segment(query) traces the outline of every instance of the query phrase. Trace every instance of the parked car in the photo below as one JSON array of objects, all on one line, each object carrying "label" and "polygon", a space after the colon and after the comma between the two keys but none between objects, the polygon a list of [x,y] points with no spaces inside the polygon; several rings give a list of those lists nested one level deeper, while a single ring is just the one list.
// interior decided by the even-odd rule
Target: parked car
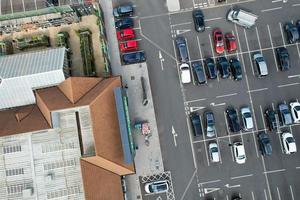
[{"label": "parked car", "polygon": [[169,188],[168,181],[166,180],[160,180],[162,181],[158,181],[147,183],[145,185],[145,192],[149,194],[155,194],[160,193],[167,192]]},{"label": "parked car", "polygon": [[275,132],[278,128],[278,117],[277,113],[273,110],[269,108],[267,109],[266,109],[265,113],[267,124],[269,128],[270,131],[274,131],[275,129]]},{"label": "parked car", "polygon": [[236,59],[238,58],[231,58],[229,62],[230,62],[230,69],[233,79],[239,81],[237,80],[242,80],[242,70],[241,65],[239,60]]},{"label": "parked car", "polygon": [[249,107],[242,107],[240,110],[241,115],[242,119],[243,126],[244,130],[248,131],[253,129],[254,125],[253,124],[253,119],[252,114]]},{"label": "parked car", "polygon": [[239,164],[244,164],[246,161],[246,157],[244,145],[243,146],[242,142],[236,142],[234,143],[233,144],[233,152],[235,161]]},{"label": "parked car", "polygon": [[190,114],[190,118],[193,130],[193,132],[194,136],[198,136],[202,135],[202,130],[200,118],[199,114],[195,112],[194,112]]},{"label": "parked car", "polygon": [[229,130],[232,132],[239,132],[241,129],[236,110],[233,106],[228,106],[230,107],[227,107],[226,111],[228,124],[229,126]]},{"label": "parked car", "polygon": [[236,37],[234,34],[230,33],[226,33],[225,35],[226,47],[228,52],[231,53],[237,50],[237,46]]},{"label": "parked car", "polygon": [[217,72],[215,64],[213,59],[211,58],[206,58],[205,62],[206,70],[207,75],[209,79],[216,79],[217,77]]},{"label": "parked car", "polygon": [[293,123],[292,118],[291,111],[290,113],[289,106],[287,104],[283,103],[282,103],[278,105],[279,115],[281,117],[279,117],[281,121],[281,123],[283,126],[290,125]]},{"label": "parked car", "polygon": [[299,33],[297,27],[290,22],[289,22],[285,24],[284,28],[286,35],[287,40],[289,44],[296,43],[299,39]]},{"label": "parked car", "polygon": [[220,73],[221,77],[225,79],[226,78],[228,78],[230,74],[229,69],[229,64],[228,60],[224,57],[222,56],[223,57],[218,57],[217,60],[217,66]]},{"label": "parked car", "polygon": [[134,24],[134,23],[133,19],[129,18],[125,17],[127,18],[120,19],[115,22],[115,27],[118,29],[120,29],[133,28]]},{"label": "parked car", "polygon": [[208,111],[204,113],[204,116],[206,124],[206,133],[207,137],[214,137],[216,135],[215,120],[213,112],[209,111]]},{"label": "parked car", "polygon": [[278,47],[280,48],[276,48],[277,58],[277,60],[281,70],[284,71],[288,70],[290,67],[290,62],[288,50],[284,47]]},{"label": "parked car", "polygon": [[117,39],[120,41],[128,40],[136,38],[135,37],[135,33],[133,29],[132,28],[128,28],[126,29],[122,29],[124,30],[117,31]]},{"label": "parked car", "polygon": [[[299,20],[296,22],[296,27],[297,27],[299,34],[300,35],[300,20]],[[300,36],[299,36],[300,37]]]},{"label": "parked car", "polygon": [[199,9],[194,9],[192,15],[193,13],[193,17],[195,29],[197,32],[201,32],[205,31],[205,27],[204,16],[201,10]]},{"label": "parked car", "polygon": [[258,16],[252,13],[246,11],[239,8],[232,8],[228,11],[227,16],[227,20],[232,21],[230,22],[236,23],[236,24],[246,28],[250,28],[254,26],[255,25],[258,18]]},{"label": "parked car", "polygon": [[293,118],[293,122],[296,123],[300,123],[300,103],[298,102],[291,102],[290,104],[292,116]]},{"label": "parked car", "polygon": [[253,57],[255,62],[256,68],[257,66],[258,77],[264,77],[268,75],[268,70],[267,65],[263,56],[260,52],[257,52],[253,54]]},{"label": "parked car", "polygon": [[201,62],[197,61],[198,62],[193,62],[192,64],[192,68],[194,72],[197,85],[198,84],[205,84],[206,82],[206,78],[204,68]]},{"label": "parked car", "polygon": [[292,154],[297,152],[297,149],[295,140],[292,134],[288,132],[284,132],[286,133],[283,133],[281,139],[282,137],[282,141],[283,149],[286,155],[287,154]]},{"label": "parked car", "polygon": [[221,54],[224,53],[224,47],[223,34],[221,30],[217,28],[215,29],[214,29],[213,33],[213,37],[215,50],[217,54]]},{"label": "parked car", "polygon": [[119,6],[113,9],[113,13],[114,17],[119,18],[124,17],[133,16],[133,6],[131,5],[121,5],[123,6]]},{"label": "parked car", "polygon": [[191,77],[190,66],[186,63],[182,63],[179,68],[180,68],[180,70],[181,80],[183,84],[186,84],[191,82]]},{"label": "parked car", "polygon": [[234,194],[231,198],[231,200],[242,200],[242,198],[240,194]]},{"label": "parked car", "polygon": [[179,62],[184,63],[188,62],[189,61],[189,57],[187,47],[186,39],[184,37],[180,36],[178,37],[177,37],[175,41],[177,49],[178,58]]},{"label": "parked car", "polygon": [[138,49],[138,42],[135,40],[129,40],[131,41],[127,41],[123,43],[120,43],[119,46],[121,52],[126,52],[137,51]]},{"label": "parked car", "polygon": [[140,52],[135,52],[127,53],[122,55],[122,60],[124,64],[131,64],[140,63],[146,61],[146,59],[144,51],[138,51]]},{"label": "parked car", "polygon": [[270,141],[269,135],[263,131],[258,133],[258,140],[261,152],[262,152],[262,155],[268,155],[268,156],[272,154],[272,147]]},{"label": "parked car", "polygon": [[220,162],[219,150],[218,146],[216,142],[213,142],[209,144],[209,152],[210,158],[212,162]]}]

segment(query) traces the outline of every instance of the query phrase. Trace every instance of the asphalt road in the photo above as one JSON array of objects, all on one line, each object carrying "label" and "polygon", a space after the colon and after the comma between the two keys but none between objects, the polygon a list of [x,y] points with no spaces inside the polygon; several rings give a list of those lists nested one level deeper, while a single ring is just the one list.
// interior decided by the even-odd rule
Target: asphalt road
[{"label": "asphalt road", "polygon": [[[296,91],[299,91],[300,58],[299,45],[288,45],[282,30],[283,24],[288,21],[296,21],[299,17],[297,0],[290,0],[285,3],[281,1],[229,1],[225,4],[207,7],[208,1],[180,0],[181,11],[169,14],[164,1],[159,1],[139,1],[133,2],[136,6],[138,18],[136,20],[139,25],[136,29],[140,39],[141,48],[146,51],[154,101],[163,158],[165,168],[172,172],[173,185],[176,199],[228,199],[234,194],[241,193],[245,199],[288,200],[300,198],[299,186],[300,159],[298,154],[290,155],[283,155],[280,138],[280,133],[269,132],[274,153],[269,157],[262,157],[257,142],[257,130],[266,130],[263,112],[268,107],[276,109],[279,102],[288,102],[300,98]],[[191,62],[200,61],[207,57],[218,57],[212,48],[211,39],[211,33],[214,27],[220,27],[223,32],[234,32],[238,38],[238,51],[234,54],[225,54],[226,58],[237,57],[243,65],[243,80],[238,82],[229,79],[225,80],[218,78],[201,87],[191,84],[182,86],[180,82],[173,40],[178,34],[187,37],[190,58]],[[238,110],[241,106],[248,105],[253,109],[255,128],[254,132],[241,132],[237,134],[232,134],[227,130],[224,112],[228,105],[234,105]],[[201,116],[206,109],[214,112],[217,123],[217,137],[213,139],[203,137],[197,138],[192,137],[190,130],[188,117],[189,111],[197,111]],[[232,5],[242,7],[252,11],[260,17],[256,28],[245,30],[225,20],[225,14]],[[287,72],[280,72],[275,58],[274,47],[286,46],[290,54],[292,68]],[[264,79],[257,79],[255,66],[252,61],[252,53],[260,50],[265,57],[270,74]],[[206,19],[207,30],[200,34],[195,32],[192,21],[191,11],[194,6],[203,8]],[[233,160],[230,144],[236,141],[242,141],[245,146],[247,160],[244,165],[238,165]],[[217,164],[211,163],[208,155],[207,146],[211,141],[217,141],[220,149],[221,163]],[[300,145],[300,138],[296,133],[300,128],[297,124],[286,128],[280,128],[280,132],[287,131],[293,132],[298,145]],[[172,135],[172,126],[177,134]],[[126,1],[117,1],[120,5]],[[156,199],[155,195],[152,199]]]}]

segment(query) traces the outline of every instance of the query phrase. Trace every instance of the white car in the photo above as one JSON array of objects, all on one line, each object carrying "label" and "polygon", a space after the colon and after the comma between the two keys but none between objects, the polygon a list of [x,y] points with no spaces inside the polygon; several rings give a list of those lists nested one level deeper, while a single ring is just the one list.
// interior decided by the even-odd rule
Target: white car
[{"label": "white car", "polygon": [[298,102],[292,102],[290,103],[291,111],[294,123],[300,123],[300,103]]},{"label": "white car", "polygon": [[162,181],[158,181],[147,183],[145,185],[145,192],[149,194],[155,194],[160,193],[167,192],[169,188],[167,180],[160,180]]},{"label": "white car", "polygon": [[244,145],[240,142],[237,142],[233,143],[233,152],[235,160],[238,164],[244,164],[246,162],[246,158]]},{"label": "white car", "polygon": [[210,157],[212,162],[220,162],[219,149],[217,143],[213,142],[214,143],[210,143],[209,146],[209,151]]},{"label": "white car", "polygon": [[240,110],[240,111],[242,118],[243,128],[247,131],[251,130],[252,128],[253,130],[253,120],[251,112],[249,107],[242,107]]},{"label": "white car", "polygon": [[180,68],[180,70],[181,80],[183,84],[190,83],[191,83],[191,77],[190,66],[188,64],[184,63],[182,64],[181,64],[179,68]]},{"label": "white car", "polygon": [[297,151],[296,143],[294,138],[292,134],[288,132],[286,132],[282,134],[282,140],[283,148],[285,153],[288,154],[296,153]]}]

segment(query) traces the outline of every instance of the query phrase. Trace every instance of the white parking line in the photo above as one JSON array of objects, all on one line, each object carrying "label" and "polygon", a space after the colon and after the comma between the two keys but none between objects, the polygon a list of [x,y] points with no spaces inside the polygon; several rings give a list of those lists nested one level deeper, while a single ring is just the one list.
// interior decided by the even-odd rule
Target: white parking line
[{"label": "white parking line", "polygon": [[207,161],[208,166],[210,166],[209,157],[208,153],[207,148],[205,137],[206,132],[204,130],[203,123],[202,125],[202,120],[201,116],[199,116],[200,118],[200,122],[203,135],[203,138],[205,150]]},{"label": "white parking line", "polygon": [[282,9],[282,7],[277,7],[273,8],[261,10],[261,12],[267,12],[277,10]]},{"label": "white parking line", "polygon": [[[270,191],[270,186],[267,173],[264,173],[265,179],[266,179],[267,187],[270,199],[271,200],[272,200],[271,189]],[[266,172],[266,168],[264,158],[265,157],[261,156],[262,160],[262,161],[264,172]],[[265,196],[267,200],[267,198],[266,193],[265,191]]]},{"label": "white parking line", "polygon": [[252,200],[255,200],[255,196],[253,191],[251,191]]},{"label": "white parking line", "polygon": [[292,199],[292,200],[296,200],[294,198],[293,189],[291,185],[289,186]]},{"label": "white parking line", "polygon": [[299,60],[300,58],[300,52],[299,47],[299,43],[297,43],[296,46],[298,54]]},{"label": "white parking line", "polygon": [[281,200],[280,192],[278,187],[276,187],[277,191],[278,199]]},{"label": "white parking line", "polygon": [[254,175],[252,174],[247,174],[249,175],[245,175],[233,177],[230,178],[231,180],[243,178],[250,177]]},{"label": "white parking line", "polygon": [[216,133],[217,140],[218,150],[219,150],[220,162],[222,165],[222,158],[220,148],[219,141],[219,139]]},{"label": "white parking line", "polygon": [[13,7],[12,0],[10,0],[11,13],[14,13]]},{"label": "white parking line", "polygon": [[294,7],[296,6],[300,6],[300,3],[296,4],[291,5]]},{"label": "white parking line", "polygon": [[23,12],[25,12],[25,5],[24,0],[22,0]]},{"label": "white parking line", "polygon": [[267,195],[267,193],[265,189],[264,190],[265,200],[268,200]]},{"label": "white parking line", "polygon": [[203,21],[208,22],[206,21],[211,21],[223,19],[223,17],[218,17],[214,18],[206,19]]},{"label": "white parking line", "polygon": [[257,27],[255,27],[256,33],[258,40],[259,47],[260,49],[261,54],[262,53],[262,49],[261,51],[262,47],[260,41],[260,39]]},{"label": "white parking line", "polygon": [[272,49],[275,63],[276,67],[276,70],[279,71],[279,70],[276,57],[275,52],[275,51],[272,38],[270,29],[268,24],[267,23],[268,34],[269,32],[269,37]]},{"label": "white parking line", "polygon": [[259,88],[261,89],[257,89],[246,91],[249,93],[250,91],[250,93],[264,91],[269,89],[267,88]]},{"label": "white parking line", "polygon": [[296,169],[300,169],[300,165],[299,167],[296,167]]},{"label": "white parking line", "polygon": [[35,8],[37,11],[38,7],[37,9],[37,4],[36,0],[34,0]]},{"label": "white parking line", "polygon": [[285,40],[282,27],[282,25],[279,21],[280,30],[281,34],[284,47],[286,47]]},{"label": "white parking line", "polygon": [[281,2],[283,0],[272,0],[272,3]]},{"label": "white parking line", "polygon": [[193,22],[185,22],[183,23],[175,24],[171,24],[171,27],[179,26],[184,25],[188,25],[192,23]]},{"label": "white parking line", "polygon": [[204,101],[208,99],[205,98],[200,98],[202,99],[197,99],[183,102],[186,103],[188,103],[186,104],[200,101]]},{"label": "white parking line", "polygon": [[[216,63],[216,59],[215,61],[216,57],[214,53],[213,42],[210,34],[209,33],[209,38],[210,44],[212,55],[212,60],[213,58],[215,63]],[[218,74],[217,77],[218,83],[220,80]]]},{"label": "white parking line", "polygon": [[206,71],[204,70],[206,70],[204,66],[203,56],[200,43],[198,35],[197,36],[197,42],[200,56],[202,65],[203,67],[204,74],[206,74]]},{"label": "white parking line", "polygon": [[250,63],[252,71],[253,76],[255,76],[255,72],[254,69],[251,55],[249,46],[248,39],[246,32],[246,31],[244,28],[244,32],[246,44],[248,52]]},{"label": "white parking line", "polygon": [[219,180],[215,180],[204,182],[198,183],[201,185],[209,184],[214,183],[222,181],[218,179]]},{"label": "white parking line", "polygon": [[[228,126],[226,114],[224,111],[224,115],[226,127],[229,141],[230,144],[232,144],[231,137],[230,136],[230,132]],[[234,156],[232,147],[230,147],[230,149],[232,157],[233,163],[234,161]]]},{"label": "white parking line", "polygon": [[188,129],[189,136],[190,142],[192,153],[194,165],[195,169],[199,169],[197,167],[197,163],[195,153],[193,142],[192,137],[192,133],[189,120],[188,116],[186,116],[186,118]]},{"label": "white parking line", "polygon": [[276,173],[286,171],[286,169],[279,169],[277,170],[266,171],[263,173],[267,174]]},{"label": "white parking line", "polygon": [[221,98],[233,96],[237,95],[239,93],[230,93],[232,94],[228,94],[217,96],[215,97],[217,98]]},{"label": "white parking line", "polygon": [[265,131],[267,129],[266,126],[265,118],[264,113],[260,104],[260,110],[262,118],[263,124]]},{"label": "white parking line", "polygon": [[296,74],[298,75],[291,75],[287,77],[289,78],[300,78],[300,74]]},{"label": "white parking line", "polygon": [[299,85],[300,83],[298,82],[294,83],[281,85],[276,86],[279,88],[292,86],[297,85]]}]

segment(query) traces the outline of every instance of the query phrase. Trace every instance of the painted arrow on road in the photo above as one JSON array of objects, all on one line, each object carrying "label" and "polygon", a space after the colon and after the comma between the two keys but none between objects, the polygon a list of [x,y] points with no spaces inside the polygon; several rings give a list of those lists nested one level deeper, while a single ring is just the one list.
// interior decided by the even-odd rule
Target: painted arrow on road
[{"label": "painted arrow on road", "polygon": [[190,107],[190,112],[194,112],[198,110],[204,109],[206,107]]},{"label": "painted arrow on road", "polygon": [[220,190],[220,188],[204,188],[204,193],[206,194],[214,192]]},{"label": "painted arrow on road", "polygon": [[240,185],[231,185],[231,186],[228,184],[226,184],[225,187],[230,188],[236,188],[242,186]]},{"label": "painted arrow on road", "polygon": [[177,35],[185,33],[191,31],[190,29],[185,29],[183,30],[176,30],[176,33]]},{"label": "painted arrow on road", "polygon": [[159,56],[162,72],[164,70],[164,66],[163,65],[164,59],[160,50],[159,51]]},{"label": "painted arrow on road", "polygon": [[174,128],[172,124],[172,133],[174,141],[175,148],[176,146],[177,148],[177,144],[176,137],[178,136],[177,133],[176,133]]}]

